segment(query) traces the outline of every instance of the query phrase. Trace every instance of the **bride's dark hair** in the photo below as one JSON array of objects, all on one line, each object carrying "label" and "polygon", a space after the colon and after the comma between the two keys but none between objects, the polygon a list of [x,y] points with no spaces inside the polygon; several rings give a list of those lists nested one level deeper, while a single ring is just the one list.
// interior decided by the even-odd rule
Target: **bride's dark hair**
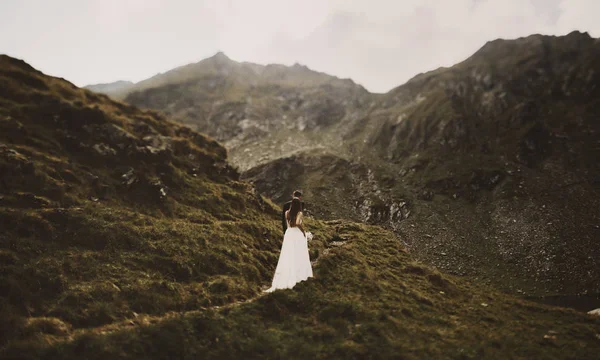
[{"label": "bride's dark hair", "polygon": [[300,199],[296,198],[294,198],[291,203],[291,206],[288,215],[288,220],[290,224],[290,227],[297,227],[296,220],[298,214],[301,210],[302,205]]}]

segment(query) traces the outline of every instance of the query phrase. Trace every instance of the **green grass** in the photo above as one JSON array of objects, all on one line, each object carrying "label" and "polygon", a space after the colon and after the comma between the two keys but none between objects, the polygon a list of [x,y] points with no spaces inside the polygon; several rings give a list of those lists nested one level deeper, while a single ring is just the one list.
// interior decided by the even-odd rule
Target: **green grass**
[{"label": "green grass", "polygon": [[[58,322],[69,330],[101,326],[131,317],[133,313],[155,315],[229,303],[254,296],[272,274],[281,237],[276,209],[247,184],[238,180],[239,175],[226,162],[226,150],[212,139],[170,122],[153,112],[143,112],[132,107],[77,88],[62,80],[47,77],[15,59],[2,57],[0,77],[9,90],[0,97],[0,251],[1,290],[0,307],[4,325],[0,338],[1,345],[31,332],[32,328],[46,329],[53,326],[32,326],[27,319],[40,319],[40,324]],[[93,150],[98,143],[114,150],[104,155]]]},{"label": "green grass", "polygon": [[392,233],[374,227],[338,221],[325,224],[310,222],[316,235],[311,250],[328,250],[326,255],[320,255],[314,278],[301,283],[291,290],[280,290],[247,303],[221,308],[210,307],[196,311],[172,314],[163,318],[131,318],[131,323],[125,322],[101,329],[77,332],[71,336],[49,331],[40,336],[13,343],[7,349],[5,355],[19,354],[25,358],[78,358],[82,353],[91,359],[116,358],[147,358],[158,359],[191,357],[217,359],[244,358],[314,358],[321,359],[342,358],[469,359],[497,358],[592,359],[600,348],[597,337],[600,330],[600,321],[574,311],[531,303],[514,298],[492,289],[442,274],[412,260]]}]

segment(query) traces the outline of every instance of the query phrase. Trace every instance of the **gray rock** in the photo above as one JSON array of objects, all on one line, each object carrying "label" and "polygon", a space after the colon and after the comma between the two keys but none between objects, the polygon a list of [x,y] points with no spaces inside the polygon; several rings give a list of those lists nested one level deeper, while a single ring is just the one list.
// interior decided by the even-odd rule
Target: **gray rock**
[{"label": "gray rock", "polygon": [[129,186],[138,181],[133,169],[130,169],[129,171],[121,176],[122,180],[122,183]]},{"label": "gray rock", "polygon": [[152,154],[157,154],[165,151],[171,148],[172,138],[170,137],[159,135],[151,135],[143,138],[144,143],[146,144],[145,148]]},{"label": "gray rock", "polygon": [[93,145],[92,148],[97,154],[104,156],[113,156],[117,154],[117,151],[109,146],[103,143],[100,143]]}]

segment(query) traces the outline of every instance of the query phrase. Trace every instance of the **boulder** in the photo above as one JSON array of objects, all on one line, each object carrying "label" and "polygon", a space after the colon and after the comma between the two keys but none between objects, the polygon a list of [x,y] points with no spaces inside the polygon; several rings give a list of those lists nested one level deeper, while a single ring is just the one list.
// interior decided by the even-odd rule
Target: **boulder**
[{"label": "boulder", "polygon": [[145,145],[145,149],[152,154],[157,154],[166,151],[171,148],[172,139],[171,137],[159,135],[150,135],[146,136],[142,139]]}]

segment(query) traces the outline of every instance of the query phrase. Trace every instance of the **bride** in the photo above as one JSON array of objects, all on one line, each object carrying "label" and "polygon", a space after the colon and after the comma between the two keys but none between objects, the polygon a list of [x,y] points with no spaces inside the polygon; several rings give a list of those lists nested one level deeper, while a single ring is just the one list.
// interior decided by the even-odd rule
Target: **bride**
[{"label": "bride", "polygon": [[285,214],[287,226],[285,233],[280,255],[271,287],[265,292],[271,292],[277,289],[286,289],[293,288],[295,284],[308,278],[313,276],[312,268],[309,257],[307,240],[305,231],[302,225],[303,220],[302,205],[300,199],[294,198],[291,203],[291,207]]}]

